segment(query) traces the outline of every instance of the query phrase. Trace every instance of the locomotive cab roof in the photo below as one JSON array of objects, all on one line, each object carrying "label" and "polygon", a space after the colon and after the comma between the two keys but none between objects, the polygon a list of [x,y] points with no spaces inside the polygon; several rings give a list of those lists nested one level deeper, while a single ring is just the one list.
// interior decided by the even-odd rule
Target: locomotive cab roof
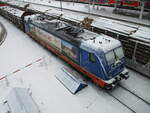
[{"label": "locomotive cab roof", "polygon": [[122,45],[121,44],[120,41],[119,41],[108,36],[103,34],[98,35],[100,36],[94,38],[91,40],[84,41],[81,46],[83,46],[81,47],[87,50],[90,50],[88,49],[93,48],[93,50],[98,51],[100,50],[104,52],[104,53],[108,53],[107,52],[112,50],[113,49],[118,47]]},{"label": "locomotive cab roof", "polygon": [[32,22],[31,23],[37,26],[54,35],[60,38],[69,42],[78,47],[82,47],[80,48],[85,49],[88,51],[92,50],[97,51],[101,50],[102,51],[106,52],[112,50],[112,49],[117,47],[121,45],[120,41],[117,40],[112,38],[112,37],[104,35],[105,34],[98,34],[82,28],[78,26],[74,26],[70,24],[57,19],[47,19],[47,17],[46,16],[42,16],[38,14],[30,16],[27,17],[30,18]]}]

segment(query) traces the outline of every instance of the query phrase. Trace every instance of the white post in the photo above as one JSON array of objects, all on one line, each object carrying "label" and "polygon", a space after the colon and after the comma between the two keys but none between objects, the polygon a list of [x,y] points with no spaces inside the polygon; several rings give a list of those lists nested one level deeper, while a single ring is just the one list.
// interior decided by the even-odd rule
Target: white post
[{"label": "white post", "polygon": [[92,5],[94,10],[95,6],[95,2],[94,4],[95,0],[92,0]]},{"label": "white post", "polygon": [[116,1],[114,5],[115,10],[117,7],[117,2],[119,1],[115,0]]},{"label": "white post", "polygon": [[62,12],[62,0],[60,0],[60,6]]},{"label": "white post", "polygon": [[73,0],[73,7],[75,4],[75,0]]},{"label": "white post", "polygon": [[90,15],[90,0],[89,1],[89,5],[88,3],[89,7],[88,9],[89,13],[89,17]]},{"label": "white post", "polygon": [[[99,6],[101,5],[97,4],[97,10],[99,10]],[[97,3],[99,0],[96,0]]]},{"label": "white post", "polygon": [[141,20],[143,15],[144,7],[144,2],[142,0],[141,5],[141,9],[139,19]]}]

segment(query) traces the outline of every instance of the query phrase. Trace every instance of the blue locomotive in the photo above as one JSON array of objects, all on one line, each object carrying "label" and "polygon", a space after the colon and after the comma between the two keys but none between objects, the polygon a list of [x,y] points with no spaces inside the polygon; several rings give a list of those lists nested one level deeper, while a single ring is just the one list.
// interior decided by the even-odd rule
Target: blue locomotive
[{"label": "blue locomotive", "polygon": [[69,23],[56,19],[48,18],[46,16],[38,14],[34,15],[26,16],[25,19],[25,32],[45,47],[57,55],[77,70],[92,79],[94,83],[104,88],[109,88],[107,89],[114,87],[120,80],[129,78],[128,73],[128,72],[125,67],[125,59],[121,43],[117,40],[103,34],[98,34],[82,28],[78,26],[74,26],[69,24]]}]

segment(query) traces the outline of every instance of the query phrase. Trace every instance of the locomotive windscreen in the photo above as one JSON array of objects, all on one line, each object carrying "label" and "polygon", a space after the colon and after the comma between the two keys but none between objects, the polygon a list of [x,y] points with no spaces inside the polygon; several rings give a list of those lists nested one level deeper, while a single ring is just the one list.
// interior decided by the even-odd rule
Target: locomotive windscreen
[{"label": "locomotive windscreen", "polygon": [[114,49],[106,53],[106,59],[109,65],[110,64],[117,62],[116,61],[124,57],[124,55],[122,47],[120,47],[115,49]]}]

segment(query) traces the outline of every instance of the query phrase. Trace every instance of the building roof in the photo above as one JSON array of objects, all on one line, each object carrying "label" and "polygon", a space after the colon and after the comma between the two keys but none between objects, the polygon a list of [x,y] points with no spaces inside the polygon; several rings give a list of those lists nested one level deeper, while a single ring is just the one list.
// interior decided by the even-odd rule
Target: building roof
[{"label": "building roof", "polygon": [[2,107],[6,109],[2,111],[11,111],[11,113],[40,113],[38,108],[33,99],[29,94],[27,89],[23,88],[13,88],[5,99],[5,101]]}]

